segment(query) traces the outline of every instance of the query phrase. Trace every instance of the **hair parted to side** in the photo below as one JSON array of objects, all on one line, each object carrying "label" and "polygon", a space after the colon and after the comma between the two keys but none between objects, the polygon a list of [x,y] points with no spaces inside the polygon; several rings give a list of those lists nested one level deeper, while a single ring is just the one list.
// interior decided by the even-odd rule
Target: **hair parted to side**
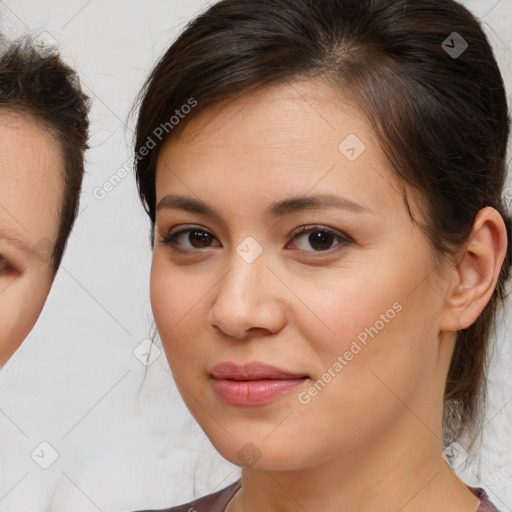
[{"label": "hair parted to side", "polygon": [[[400,182],[418,190],[426,205],[425,225],[413,219],[428,239],[437,257],[453,255],[468,238],[478,211],[487,205],[495,208],[504,218],[507,228],[508,249],[496,288],[489,302],[475,323],[457,333],[457,341],[445,389],[444,416],[444,433],[446,445],[465,434],[476,436],[484,408],[489,336],[495,323],[498,302],[505,299],[505,283],[509,276],[512,254],[510,242],[511,220],[502,198],[506,169],[506,149],[510,126],[508,106],[503,81],[491,47],[478,21],[465,7],[452,0],[223,0],[213,5],[191,22],[157,63],[141,91],[135,138],[135,167],[140,197],[154,227],[155,217],[155,178],[158,153],[167,138],[176,136],[191,118],[216,101],[232,98],[270,84],[301,79],[324,78],[340,90],[340,98],[353,100],[371,122]],[[176,128],[157,141],[144,158],[138,152],[157,127],[167,119],[192,96],[199,104]],[[467,49],[457,58],[452,58],[441,45],[454,31],[468,43]],[[401,192],[408,206],[405,186]]]},{"label": "hair parted to side", "polygon": [[3,40],[0,55],[0,108],[27,115],[36,122],[48,129],[60,146],[65,168],[63,194],[57,238],[53,247],[51,262],[54,273],[58,270],[68,239],[78,213],[81,187],[84,171],[84,154],[88,147],[87,141],[89,125],[88,116],[90,105],[89,99],[81,90],[77,74],[62,61],[58,53],[51,51],[36,51],[30,36],[15,41],[7,42]]}]

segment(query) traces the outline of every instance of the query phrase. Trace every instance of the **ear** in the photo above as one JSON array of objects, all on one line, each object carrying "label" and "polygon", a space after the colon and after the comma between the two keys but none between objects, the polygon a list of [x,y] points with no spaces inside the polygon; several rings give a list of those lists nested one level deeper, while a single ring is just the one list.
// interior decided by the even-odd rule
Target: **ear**
[{"label": "ear", "polygon": [[446,300],[440,326],[441,330],[450,331],[457,331],[471,326],[477,319],[489,301],[494,291],[507,250],[507,235],[505,223],[498,211],[491,207],[485,207],[479,211],[475,219],[472,232],[467,241],[456,256],[457,263],[454,267],[450,284],[447,290]]}]

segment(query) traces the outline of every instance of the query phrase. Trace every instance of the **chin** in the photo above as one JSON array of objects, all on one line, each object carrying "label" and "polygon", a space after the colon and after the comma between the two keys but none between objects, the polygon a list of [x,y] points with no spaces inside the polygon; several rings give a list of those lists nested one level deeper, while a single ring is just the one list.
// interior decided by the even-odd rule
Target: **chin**
[{"label": "chin", "polygon": [[217,433],[208,437],[219,454],[231,463],[242,468],[253,468],[264,471],[288,471],[299,469],[303,464],[307,465],[307,461],[301,460],[305,455],[299,446],[293,446],[289,444],[283,443],[283,439],[278,437],[274,440],[268,438],[268,428],[265,434],[255,434],[242,437],[234,435],[231,437],[225,431],[220,437]]}]

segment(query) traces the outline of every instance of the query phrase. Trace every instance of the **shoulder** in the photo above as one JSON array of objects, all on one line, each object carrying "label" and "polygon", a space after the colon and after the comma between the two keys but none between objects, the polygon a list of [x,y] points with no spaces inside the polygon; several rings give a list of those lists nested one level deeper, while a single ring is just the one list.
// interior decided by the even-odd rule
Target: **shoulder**
[{"label": "shoulder", "polygon": [[485,491],[481,488],[473,489],[473,491],[481,500],[480,505],[476,512],[500,512],[491,502],[488,497]]},{"label": "shoulder", "polygon": [[158,511],[154,510],[140,511],[141,512],[223,512],[228,503],[241,486],[241,481],[238,480],[224,489],[200,498],[189,503]]}]

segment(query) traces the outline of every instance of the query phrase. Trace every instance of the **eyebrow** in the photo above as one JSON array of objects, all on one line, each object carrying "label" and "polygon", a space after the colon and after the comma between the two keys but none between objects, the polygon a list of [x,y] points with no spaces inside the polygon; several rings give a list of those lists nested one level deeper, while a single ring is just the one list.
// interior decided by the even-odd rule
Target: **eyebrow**
[{"label": "eyebrow", "polygon": [[[274,202],[268,208],[268,213],[275,217],[285,216],[295,212],[332,207],[360,213],[374,213],[372,210],[349,199],[329,194],[321,194],[313,196],[297,196]],[[181,209],[190,212],[213,216],[218,218],[222,217],[211,206],[200,200],[190,197],[178,195],[167,195],[160,200],[156,208],[157,211],[164,209]]]},{"label": "eyebrow", "polygon": [[30,253],[31,249],[25,240],[22,239],[16,232],[4,229],[0,229],[0,240],[5,240],[10,243],[16,247],[23,250],[28,253]]}]

